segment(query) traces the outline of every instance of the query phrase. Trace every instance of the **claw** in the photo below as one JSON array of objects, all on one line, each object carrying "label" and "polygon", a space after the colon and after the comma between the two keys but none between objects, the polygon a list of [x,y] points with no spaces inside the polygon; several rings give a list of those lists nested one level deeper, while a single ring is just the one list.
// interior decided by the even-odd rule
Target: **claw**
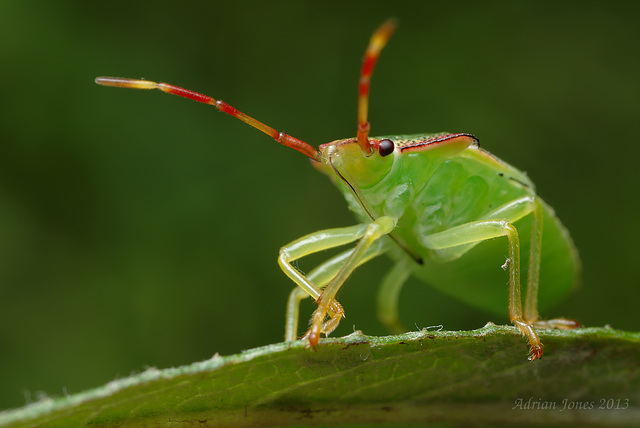
[{"label": "claw", "polygon": [[311,348],[315,350],[320,338],[320,333],[319,329],[314,326],[312,326],[308,332],[303,337],[303,339],[307,339],[309,343],[308,344],[307,348]]},{"label": "claw", "polygon": [[543,351],[542,346],[540,345],[533,345],[535,346],[531,346],[531,353],[529,357],[528,358],[529,362],[534,360],[542,357]]}]

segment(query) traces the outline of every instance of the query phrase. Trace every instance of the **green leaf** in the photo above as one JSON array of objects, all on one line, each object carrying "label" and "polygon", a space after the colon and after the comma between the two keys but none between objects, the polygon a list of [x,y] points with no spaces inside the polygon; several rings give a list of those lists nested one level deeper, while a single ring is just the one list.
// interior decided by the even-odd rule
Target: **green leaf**
[{"label": "green leaf", "polygon": [[539,332],[545,346],[543,359],[528,362],[526,342],[513,327],[488,325],[475,331],[421,331],[386,337],[372,337],[356,332],[346,337],[322,340],[315,351],[306,349],[303,341],[270,345],[227,357],[215,356],[209,360],[182,367],[161,370],[151,369],[130,377],[113,381],[101,387],[71,396],[43,400],[18,409],[0,413],[0,427],[146,426],[300,426],[321,424],[342,425],[374,424],[393,426],[431,422],[454,423],[534,423],[624,425],[640,425],[640,334],[604,328],[583,328],[570,331],[549,330]]}]

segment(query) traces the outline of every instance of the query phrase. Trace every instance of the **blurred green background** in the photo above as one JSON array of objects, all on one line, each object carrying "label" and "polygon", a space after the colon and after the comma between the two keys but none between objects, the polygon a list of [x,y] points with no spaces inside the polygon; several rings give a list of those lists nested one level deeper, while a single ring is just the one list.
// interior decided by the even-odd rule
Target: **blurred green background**
[{"label": "blurred green background", "polygon": [[[48,2],[5,0],[0,3],[0,309],[0,408],[16,407],[46,394],[73,393],[149,367],[177,366],[282,340],[285,302],[292,285],[276,266],[279,247],[311,231],[355,223],[339,193],[299,153],[283,148],[265,136],[214,109],[163,94],[98,87],[92,80],[99,75],[140,77],[171,82],[218,97],[274,127],[315,145],[355,134],[357,81],[362,55],[372,31],[388,16],[397,16],[400,26],[381,57],[373,80],[370,115],[373,135],[446,131],[475,133],[486,149],[529,173],[571,232],[585,264],[582,289],[548,315],[573,317],[590,326],[609,324],[620,329],[639,330],[638,303],[639,209],[640,29],[640,4],[633,2],[393,2],[242,2]],[[495,318],[440,295],[421,282],[410,281],[401,295],[401,313],[406,325],[418,328],[441,324],[448,329],[470,329],[507,320]],[[359,270],[340,296],[348,314],[336,334],[343,335],[357,328],[369,334],[386,334],[375,317],[374,298],[379,279],[391,265],[383,258]],[[307,303],[301,318],[306,319],[313,307]],[[309,270],[314,262],[300,262],[301,269]]]}]

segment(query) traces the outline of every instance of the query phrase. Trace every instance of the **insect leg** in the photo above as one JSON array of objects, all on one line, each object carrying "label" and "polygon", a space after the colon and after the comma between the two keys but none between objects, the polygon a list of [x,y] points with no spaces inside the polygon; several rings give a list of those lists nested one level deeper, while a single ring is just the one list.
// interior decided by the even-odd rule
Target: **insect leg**
[{"label": "insect leg", "polygon": [[[324,288],[329,281],[336,275],[353,251],[352,248],[326,261],[314,269],[307,275],[307,279],[320,288]],[[285,341],[292,341],[297,339],[297,332],[299,316],[299,307],[301,300],[310,296],[304,289],[297,287],[291,291],[287,304],[287,311],[285,329]],[[387,241],[379,240],[370,248],[362,259],[359,264],[360,265],[381,254],[387,250]]]},{"label": "insect leg", "polygon": [[[297,333],[298,329],[300,301],[310,296],[301,288],[294,288],[290,294],[287,303],[287,310],[285,326],[285,341],[290,342],[294,341],[298,338]],[[342,307],[335,299],[333,303],[339,307],[339,313],[332,310],[326,311],[330,318],[328,322],[322,323],[321,332],[327,335],[331,333],[337,326],[340,319],[345,316]],[[304,335],[301,339],[307,339]]]},{"label": "insect leg", "polygon": [[[315,346],[318,342],[323,331],[323,326],[324,320],[330,310],[332,310],[331,304],[335,301],[335,296],[344,283],[365,256],[369,248],[378,240],[392,231],[395,227],[395,220],[386,216],[382,216],[366,226],[366,231],[341,269],[329,283],[316,301],[318,306],[312,317],[310,329],[304,337],[308,339],[311,347]],[[330,333],[338,324],[339,318],[331,315],[331,319],[325,324],[325,333]]]},{"label": "insect leg", "polygon": [[531,241],[529,265],[529,273],[527,285],[527,290],[525,299],[524,318],[527,323],[535,325],[538,328],[548,328],[571,329],[581,326],[577,321],[564,318],[558,318],[546,320],[539,320],[538,307],[538,299],[539,277],[543,227],[543,208],[540,200],[536,197],[532,212],[533,218],[531,229]]},{"label": "insect leg", "polygon": [[300,302],[305,298],[310,296],[302,288],[296,287],[290,292],[287,304],[285,327],[285,342],[295,341],[297,338],[297,334],[299,319]]},{"label": "insect leg", "polygon": [[531,238],[529,260],[529,269],[525,302],[524,318],[529,323],[533,323],[538,320],[539,316],[538,311],[538,293],[539,283],[540,261],[542,241],[543,225],[543,212],[541,203],[536,199],[533,208],[532,215]]},{"label": "insect leg", "polygon": [[322,292],[321,289],[314,284],[303,274],[291,265],[292,262],[308,255],[318,252],[350,243],[362,237],[366,231],[367,224],[361,224],[355,226],[331,229],[321,231],[310,234],[296,240],[282,247],[279,254],[278,261],[281,268],[287,276],[312,297],[317,300]]},{"label": "insect leg", "polygon": [[385,277],[378,291],[377,298],[377,315],[379,320],[386,326],[389,331],[398,334],[407,331],[399,320],[398,311],[398,302],[400,290],[406,281],[410,276],[412,271],[410,265],[414,263],[406,259],[402,259],[394,265],[392,269]]},{"label": "insect leg", "polygon": [[[478,220],[507,219],[513,223],[532,212],[536,197],[532,195],[528,195],[511,201],[506,203],[487,214]],[[444,247],[438,250],[437,258],[441,261],[447,261],[459,258],[482,241],[481,240],[467,243],[461,245]],[[431,248],[431,241],[437,234],[420,237],[421,241],[426,247]]]},{"label": "insect leg", "polygon": [[[315,278],[320,281],[320,285],[314,282],[311,275],[305,275],[291,265],[292,262],[303,257],[317,252],[347,244],[362,238],[370,229],[370,224],[361,224],[349,227],[324,230],[300,238],[281,248],[278,263],[287,276],[299,286],[300,292],[296,291],[292,292],[289,298],[287,319],[285,329],[285,340],[294,340],[296,335],[298,312],[298,303],[303,297],[305,293],[318,301],[323,292],[321,288],[330,281],[351,258],[353,249],[335,257],[316,269]],[[344,316],[344,312],[339,303],[332,298],[328,301],[326,297],[323,304],[327,306],[325,313],[333,319],[337,318],[338,320]],[[364,251],[364,257],[360,256],[354,268],[373,257],[387,250],[381,244],[368,252]],[[334,320],[334,324],[330,330],[323,329],[322,332],[329,333],[338,325]]]},{"label": "insect leg", "polygon": [[509,291],[508,306],[510,319],[529,340],[531,351],[530,360],[538,358],[542,355],[542,344],[532,325],[526,322],[523,318],[520,281],[520,244],[517,229],[507,219],[483,220],[471,222],[428,236],[423,240],[429,248],[436,250],[444,249],[466,244],[475,243],[507,235],[509,245],[508,256],[510,260],[509,271]]}]

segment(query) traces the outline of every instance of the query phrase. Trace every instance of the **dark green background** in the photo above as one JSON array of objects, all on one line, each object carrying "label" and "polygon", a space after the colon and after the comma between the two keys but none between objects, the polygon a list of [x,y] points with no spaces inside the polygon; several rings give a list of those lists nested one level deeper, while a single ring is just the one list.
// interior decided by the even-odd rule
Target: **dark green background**
[{"label": "dark green background", "polygon": [[[301,2],[85,2],[65,3],[6,0],[0,3],[0,306],[0,408],[15,407],[46,394],[72,393],[151,366],[175,366],[282,340],[285,302],[292,285],[277,268],[278,247],[310,231],[355,223],[337,191],[299,155],[214,109],[164,95],[99,87],[92,82],[97,75],[141,77],[175,83],[218,97],[267,123],[315,145],[355,134],[357,81],[362,54],[372,30],[389,16],[397,16],[401,25],[382,56],[373,79],[370,115],[373,135],[443,131],[472,132],[480,138],[484,148],[531,174],[542,197],[554,207],[577,243],[584,265],[583,288],[547,316],[572,316],[587,325],[639,330],[638,248],[640,76],[640,8],[635,2],[434,2],[395,4],[388,2],[323,2],[323,6]],[[441,324],[448,329],[471,329],[499,319],[470,309],[413,280],[403,291],[400,310],[407,325],[418,328]],[[374,313],[374,292],[390,263],[383,258],[359,270],[340,296],[348,314],[336,334],[350,333],[354,326],[368,334],[385,334]],[[303,321],[313,307],[304,305]]]}]

